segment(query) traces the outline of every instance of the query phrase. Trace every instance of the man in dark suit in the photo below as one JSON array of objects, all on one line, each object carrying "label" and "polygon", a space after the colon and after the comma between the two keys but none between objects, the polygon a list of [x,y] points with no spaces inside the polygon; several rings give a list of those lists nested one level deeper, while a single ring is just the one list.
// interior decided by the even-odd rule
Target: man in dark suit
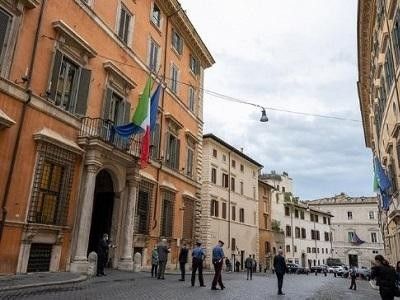
[{"label": "man in dark suit", "polygon": [[105,276],[104,270],[108,257],[108,253],[110,245],[110,244],[108,240],[108,234],[104,233],[106,234],[103,234],[103,237],[99,242],[97,249],[97,254],[98,258],[97,263],[97,276]]},{"label": "man in dark suit", "polygon": [[183,246],[180,251],[179,256],[179,260],[181,275],[181,279],[178,280],[180,281],[185,281],[185,266],[187,262],[188,258],[188,250],[185,243]]},{"label": "man in dark suit", "polygon": [[273,263],[278,282],[278,295],[284,295],[283,291],[282,293],[283,277],[287,270],[287,267],[284,256],[283,255],[283,250],[281,249],[278,250],[278,256],[277,254],[274,258],[274,262]]}]

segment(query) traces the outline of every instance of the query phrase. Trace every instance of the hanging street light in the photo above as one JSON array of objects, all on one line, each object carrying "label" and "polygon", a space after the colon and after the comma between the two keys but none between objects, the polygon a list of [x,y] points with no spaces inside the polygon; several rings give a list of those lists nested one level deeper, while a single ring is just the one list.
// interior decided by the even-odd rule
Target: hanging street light
[{"label": "hanging street light", "polygon": [[261,107],[262,109],[262,115],[260,119],[260,122],[268,122],[268,117],[267,117],[265,108]]}]

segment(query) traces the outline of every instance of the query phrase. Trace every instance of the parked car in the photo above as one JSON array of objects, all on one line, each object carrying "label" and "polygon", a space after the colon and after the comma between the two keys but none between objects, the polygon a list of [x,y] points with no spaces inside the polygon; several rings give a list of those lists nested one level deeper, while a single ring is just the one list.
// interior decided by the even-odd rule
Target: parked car
[{"label": "parked car", "polygon": [[341,266],[333,266],[332,269],[333,269],[333,273],[337,273],[339,271],[343,269],[343,267]]},{"label": "parked car", "polygon": [[334,267],[332,266],[327,266],[327,271],[330,273],[334,273]]},{"label": "parked car", "polygon": [[293,274],[298,272],[298,270],[302,268],[302,267],[297,264],[293,263],[287,263],[288,273],[293,273]]},{"label": "parked car", "polygon": [[318,272],[316,273],[321,273],[323,269],[323,267],[319,266],[312,266],[311,268],[311,272],[313,273]]},{"label": "parked car", "polygon": [[366,267],[362,266],[362,267],[357,269],[357,276],[359,276],[361,278],[369,280],[370,279],[371,271],[371,270]]},{"label": "parked car", "polygon": [[337,272],[337,275],[342,277],[347,278],[349,275],[349,267],[345,266],[341,267]]}]

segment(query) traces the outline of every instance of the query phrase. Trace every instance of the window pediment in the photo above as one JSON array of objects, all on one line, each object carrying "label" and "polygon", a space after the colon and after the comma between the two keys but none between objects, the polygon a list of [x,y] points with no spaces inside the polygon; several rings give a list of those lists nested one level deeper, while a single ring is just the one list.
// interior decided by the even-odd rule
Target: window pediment
[{"label": "window pediment", "polygon": [[8,128],[15,124],[16,122],[12,119],[4,112],[0,109],[0,129],[7,128]]},{"label": "window pediment", "polygon": [[134,89],[137,85],[134,81],[130,79],[128,75],[127,75],[114,64],[110,61],[108,61],[103,64],[104,69],[111,75],[111,81],[120,86],[118,87],[121,88],[125,90],[130,90]]},{"label": "window pediment", "polygon": [[175,118],[171,113],[165,113],[165,117],[169,122],[169,126],[174,127],[175,130],[177,131],[183,128],[184,127],[182,123]]},{"label": "window pediment", "polygon": [[79,35],[69,26],[63,21],[59,20],[52,23],[53,27],[61,36],[64,39],[65,43],[81,50],[88,58],[92,58],[96,56],[97,54],[96,50],[86,41]]},{"label": "window pediment", "polygon": [[44,128],[37,132],[33,135],[34,139],[34,140],[39,141],[46,142],[53,145],[57,146],[70,152],[80,155],[82,155],[84,151],[73,141],[66,138],[62,136],[58,133],[53,131],[53,130],[46,128]]}]

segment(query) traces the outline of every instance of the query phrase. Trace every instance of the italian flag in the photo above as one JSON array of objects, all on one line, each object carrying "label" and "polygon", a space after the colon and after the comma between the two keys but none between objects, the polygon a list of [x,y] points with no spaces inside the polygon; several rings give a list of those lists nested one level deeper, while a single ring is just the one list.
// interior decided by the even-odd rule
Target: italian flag
[{"label": "italian flag", "polygon": [[153,130],[156,123],[157,116],[158,110],[158,105],[161,88],[161,85],[159,85],[153,95],[151,97],[151,92],[153,84],[153,79],[149,76],[142,94],[141,94],[138,105],[132,118],[132,123],[138,127],[139,127],[141,132],[145,132],[142,138],[141,151],[140,166],[142,169],[146,167],[150,156],[151,131]]}]

